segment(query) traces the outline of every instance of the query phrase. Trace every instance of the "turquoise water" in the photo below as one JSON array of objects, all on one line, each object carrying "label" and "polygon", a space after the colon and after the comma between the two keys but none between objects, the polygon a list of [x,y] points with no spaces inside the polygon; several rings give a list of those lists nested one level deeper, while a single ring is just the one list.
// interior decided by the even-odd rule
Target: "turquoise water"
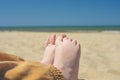
[{"label": "turquoise water", "polygon": [[110,31],[112,31],[110,30],[115,31],[120,31],[120,26],[17,26],[11,27],[13,26],[9,27],[0,27],[0,31],[33,31],[48,32],[60,32],[75,31],[105,31],[103,30],[107,31],[105,30]]}]

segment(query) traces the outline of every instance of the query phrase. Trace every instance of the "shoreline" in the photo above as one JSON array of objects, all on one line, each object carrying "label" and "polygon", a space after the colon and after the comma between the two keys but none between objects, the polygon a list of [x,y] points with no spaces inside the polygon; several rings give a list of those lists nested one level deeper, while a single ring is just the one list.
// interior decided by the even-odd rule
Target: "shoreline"
[{"label": "shoreline", "polygon": [[94,32],[93,31],[97,32],[108,31],[120,31],[120,26],[14,26],[6,27],[8,26],[4,27],[0,27],[0,31],[22,31],[37,32],[92,32],[90,31]]},{"label": "shoreline", "polygon": [[0,32],[25,32],[26,34],[26,32],[39,33],[120,33],[119,29],[118,31],[116,30],[105,30],[101,31],[95,30],[81,30],[73,31],[75,30],[71,31],[24,31],[20,30],[22,31],[14,30],[0,30]]}]

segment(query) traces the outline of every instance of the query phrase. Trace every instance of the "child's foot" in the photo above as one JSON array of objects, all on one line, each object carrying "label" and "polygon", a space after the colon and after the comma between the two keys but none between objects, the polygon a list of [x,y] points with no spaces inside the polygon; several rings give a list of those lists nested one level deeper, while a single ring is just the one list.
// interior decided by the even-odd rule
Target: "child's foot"
[{"label": "child's foot", "polygon": [[49,36],[45,43],[45,50],[43,60],[40,62],[47,65],[53,64],[55,52],[55,45],[56,35],[54,34],[50,36]]},{"label": "child's foot", "polygon": [[56,41],[56,44],[59,44],[56,46],[55,57],[54,62],[54,66],[58,68],[62,73],[65,79],[66,80],[77,80],[79,68],[79,64],[80,52],[80,44],[76,42],[78,41],[76,41],[71,39],[64,37],[66,38],[59,38],[62,36],[59,36]]}]

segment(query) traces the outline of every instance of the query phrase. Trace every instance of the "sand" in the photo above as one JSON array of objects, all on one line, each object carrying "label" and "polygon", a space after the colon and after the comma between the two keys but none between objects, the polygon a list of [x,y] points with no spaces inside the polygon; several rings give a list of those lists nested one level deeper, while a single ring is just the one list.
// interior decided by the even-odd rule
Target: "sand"
[{"label": "sand", "polygon": [[[79,74],[79,80],[120,80],[120,32],[116,32],[112,31],[110,32],[76,32],[70,33],[72,32],[66,32],[67,35],[71,38],[78,40],[79,43],[80,41],[81,47],[81,56]],[[42,59],[44,51],[44,42],[46,39],[48,35],[53,34],[49,32],[26,32],[10,31],[12,32],[6,31],[0,31],[0,51],[2,52],[6,52],[12,54],[14,54],[23,58],[26,60],[30,60],[39,61]],[[57,36],[58,35],[61,34],[56,32]]]}]

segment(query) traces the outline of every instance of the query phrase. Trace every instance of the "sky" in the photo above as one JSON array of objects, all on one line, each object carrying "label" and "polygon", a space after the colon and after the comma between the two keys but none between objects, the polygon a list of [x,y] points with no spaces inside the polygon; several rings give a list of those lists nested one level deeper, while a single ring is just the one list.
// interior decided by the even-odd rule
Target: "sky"
[{"label": "sky", "polygon": [[65,26],[73,25],[77,26],[84,25],[120,25],[120,0],[0,0],[0,26],[54,26],[58,25]]}]

